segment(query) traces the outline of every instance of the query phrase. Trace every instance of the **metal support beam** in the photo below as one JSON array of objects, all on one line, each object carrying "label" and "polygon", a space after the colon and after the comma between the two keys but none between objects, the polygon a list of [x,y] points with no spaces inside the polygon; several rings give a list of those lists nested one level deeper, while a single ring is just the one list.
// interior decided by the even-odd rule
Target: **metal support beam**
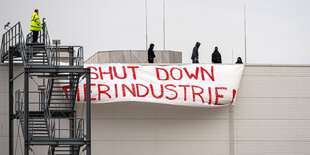
[{"label": "metal support beam", "polygon": [[73,47],[69,47],[69,53],[68,51],[69,55],[69,66],[73,66],[74,64],[74,51]]},{"label": "metal support beam", "polygon": [[29,69],[27,68],[25,68],[24,81],[24,155],[29,155],[29,148],[30,150],[29,141],[29,135],[28,131],[29,115]]},{"label": "metal support beam", "polygon": [[13,52],[11,49],[9,52],[9,155],[13,155],[14,151],[14,119],[15,117],[13,112],[14,102],[14,95],[13,88],[14,90],[13,83]]},{"label": "metal support beam", "polygon": [[42,31],[43,29],[43,42],[45,45],[46,41],[46,27],[45,18],[43,18]]},{"label": "metal support beam", "polygon": [[[70,134],[70,138],[75,138],[76,127],[75,124],[76,123],[74,119],[75,117],[76,119],[76,113],[73,111],[72,115],[70,117],[72,118],[69,118],[69,126],[70,132],[69,130]],[[73,154],[74,154],[75,147],[71,145],[70,148],[70,153]]]},{"label": "metal support beam", "polygon": [[86,136],[87,144],[86,148],[87,154],[87,155],[91,155],[91,93],[90,86],[91,82],[90,75],[90,70],[88,67],[86,74],[86,106],[87,104],[86,113],[86,122],[87,120],[86,124],[87,132]]},{"label": "metal support beam", "polygon": [[87,72],[85,68],[70,67],[62,68],[61,67],[55,68],[46,68],[42,67],[38,68],[31,67],[33,68],[29,68],[29,72],[32,73],[82,73],[82,74]]},{"label": "metal support beam", "polygon": [[[69,120],[70,138],[74,138],[75,128],[76,128],[75,125],[75,119],[74,121],[75,116],[75,112],[73,110],[73,112],[70,117],[72,117]],[[74,62],[73,47],[70,47],[68,52],[69,54],[69,66],[74,66]],[[70,93],[72,96],[73,92],[73,79],[72,74],[74,73],[70,73],[70,78],[69,76],[70,82]],[[70,154],[74,154],[75,147],[74,146],[70,146]],[[71,102],[73,101],[69,101]],[[74,103],[70,103],[72,104]]]}]

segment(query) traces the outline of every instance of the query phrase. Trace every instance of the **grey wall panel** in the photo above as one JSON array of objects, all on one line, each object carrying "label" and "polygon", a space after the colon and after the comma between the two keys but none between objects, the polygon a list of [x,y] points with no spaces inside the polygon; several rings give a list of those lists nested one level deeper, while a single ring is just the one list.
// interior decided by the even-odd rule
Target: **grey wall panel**
[{"label": "grey wall panel", "polygon": [[258,76],[260,77],[248,76],[243,76],[240,87],[239,93],[239,97],[261,97],[275,98],[277,97],[282,98],[280,97],[295,98],[306,97],[306,98],[310,97],[310,78],[308,77],[276,77],[268,76],[264,77]]},{"label": "grey wall panel", "polygon": [[90,60],[90,62],[105,62],[110,63],[110,52],[100,52],[100,54],[96,55],[97,59],[95,60]]},{"label": "grey wall panel", "polygon": [[236,120],[235,123],[235,139],[238,140],[261,141],[259,140],[268,141],[310,141],[310,120]]},{"label": "grey wall panel", "polygon": [[148,60],[147,52],[145,51],[140,52],[130,51],[131,62],[129,63],[146,63],[148,62],[147,58]]},{"label": "grey wall panel", "polygon": [[[0,115],[0,137],[8,137],[9,135],[9,119],[8,115]],[[14,126],[14,136],[22,136],[23,133],[22,132],[21,125],[20,127],[20,122],[17,122],[15,119],[13,124]]]},{"label": "grey wall panel", "polygon": [[308,66],[246,66],[244,70],[244,76],[253,76],[257,77],[259,76],[268,77],[272,76],[273,77],[309,77],[310,75],[310,67]]},{"label": "grey wall panel", "polygon": [[0,137],[0,145],[1,143],[0,148],[1,154],[6,155],[10,154],[9,153],[9,148],[8,150],[9,146],[9,138],[7,137]]},{"label": "grey wall panel", "polygon": [[[115,50],[113,51],[102,51],[98,52],[88,59],[85,63],[136,63],[147,63],[147,51],[145,50]],[[154,50],[156,57],[154,60],[154,63],[182,63],[182,52],[172,51]]]},{"label": "grey wall panel", "polygon": [[9,113],[8,108],[9,110],[9,97],[7,92],[3,93],[0,93],[0,115],[8,115]]},{"label": "grey wall panel", "polygon": [[296,142],[298,141],[273,141],[269,142],[259,141],[237,141],[235,144],[235,154],[238,155],[309,155],[310,149],[310,142],[304,141]]},{"label": "grey wall panel", "polygon": [[309,113],[310,105],[310,98],[262,98],[256,97],[258,98],[252,97],[254,98],[239,97],[236,104],[235,109],[235,119],[253,119],[266,120],[270,119],[272,120],[276,119],[283,120],[288,120],[309,119],[310,121],[310,111]]},{"label": "grey wall panel", "polygon": [[7,137],[9,134],[9,129],[8,131],[9,127],[9,119],[8,115],[0,115],[0,137]]},{"label": "grey wall panel", "polygon": [[113,54],[111,52],[110,57],[110,63],[125,62],[124,55],[122,51],[114,51]]},{"label": "grey wall panel", "polygon": [[[209,109],[167,105],[140,103],[117,104],[92,104],[92,116],[93,120],[92,125],[92,144],[93,154],[142,155],[204,155],[208,154],[217,155],[228,155],[229,145],[228,107]],[[310,154],[310,115],[308,111],[310,107],[310,67],[300,66],[246,66],[241,83],[234,114],[235,118],[234,130],[235,146],[235,155],[306,155]],[[8,140],[7,135],[8,117],[6,111],[1,109],[8,109],[7,104],[2,100],[8,100],[5,95],[8,90],[5,85],[0,86],[4,93],[0,93],[1,108],[0,113],[0,126],[2,126],[0,133],[0,144],[1,151],[8,152]],[[2,75],[4,80],[7,81],[7,75],[3,75],[3,71],[7,71],[6,67],[0,66],[0,79]],[[78,115],[81,115],[82,104],[78,104]],[[23,85],[23,77],[21,81],[17,81],[15,85]],[[32,83],[32,89],[37,89],[36,85]],[[41,148],[35,148],[36,152]]]},{"label": "grey wall panel", "polygon": [[8,78],[9,78],[8,75],[9,72],[7,71],[1,71],[0,78],[1,86],[0,93],[8,92],[9,87]]},{"label": "grey wall panel", "polygon": [[94,141],[92,145],[92,150],[94,155],[102,155],[106,154],[111,155],[169,155],[224,155],[228,154],[228,145],[227,141],[171,141],[166,141]]},{"label": "grey wall panel", "polygon": [[228,120],[198,120],[166,119],[102,119],[92,119],[92,133],[96,133],[92,137],[93,140],[121,140],[125,141],[136,140],[147,140],[151,141],[166,140],[174,140],[185,141],[194,140],[198,141],[205,140],[228,140]]},{"label": "grey wall panel", "polygon": [[[126,104],[117,103],[113,104],[92,104],[92,118],[95,119],[177,119],[200,120],[228,120],[228,107],[218,108],[205,108],[189,107],[183,106],[163,105],[159,104],[141,103],[130,103]],[[81,111],[83,109],[82,104],[78,104],[78,111]],[[80,112],[77,113],[81,114]],[[84,114],[85,116],[85,111]]]},{"label": "grey wall panel", "polygon": [[235,108],[235,155],[306,155],[310,154],[309,144],[310,138],[310,115],[308,111],[309,110],[310,94],[310,67],[276,66],[247,66],[245,68]]}]

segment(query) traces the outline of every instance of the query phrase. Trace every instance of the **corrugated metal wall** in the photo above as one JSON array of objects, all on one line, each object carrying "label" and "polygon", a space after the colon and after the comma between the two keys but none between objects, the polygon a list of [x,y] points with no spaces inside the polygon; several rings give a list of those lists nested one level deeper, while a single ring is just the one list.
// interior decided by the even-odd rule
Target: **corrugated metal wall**
[{"label": "corrugated metal wall", "polygon": [[241,84],[237,105],[235,108],[235,154],[238,155],[310,155],[310,71],[310,67],[297,67],[253,66],[246,66]]},{"label": "corrugated metal wall", "polygon": [[[106,154],[121,155],[228,155],[233,150],[235,155],[310,155],[310,107],[310,66],[246,66],[241,83],[236,105],[234,108],[234,139],[229,139],[230,135],[229,114],[229,107],[210,109],[176,106],[153,104],[136,103],[110,104],[92,104],[92,144],[93,154],[98,155]],[[8,83],[7,66],[0,66],[0,79],[2,83],[0,86],[0,145],[1,154],[8,154]],[[229,147],[229,142],[234,142],[234,148]],[[23,85],[22,81],[18,81],[15,85],[19,84]],[[79,107],[81,110],[81,103]]]},{"label": "corrugated metal wall", "polygon": [[[237,155],[308,155],[310,154],[310,112],[307,111],[310,109],[310,67],[293,66],[246,66],[241,83],[239,94],[236,105],[234,108],[234,132],[233,130],[234,139],[229,141],[229,112],[228,107],[224,108],[209,109],[175,106],[137,103],[119,104],[96,104],[92,105],[93,113],[93,131],[93,150],[95,154],[152,155],[189,155],[187,154],[204,155],[208,154],[215,155],[228,155],[230,150]],[[228,146],[230,142],[234,142],[234,148]]]}]

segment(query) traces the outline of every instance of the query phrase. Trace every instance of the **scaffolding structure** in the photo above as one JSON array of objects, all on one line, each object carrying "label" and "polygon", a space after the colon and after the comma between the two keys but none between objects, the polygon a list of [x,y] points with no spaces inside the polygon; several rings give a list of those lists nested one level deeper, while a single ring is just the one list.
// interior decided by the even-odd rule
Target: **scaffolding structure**
[{"label": "scaffolding structure", "polygon": [[[83,152],[89,155],[91,154],[91,117],[90,94],[90,70],[84,67],[83,50],[83,46],[54,46],[51,44],[45,20],[43,22],[43,30],[39,32],[38,43],[32,43],[32,33],[30,33],[24,38],[20,22],[16,24],[3,34],[1,48],[1,62],[9,62],[9,154],[14,155],[14,120],[17,120],[22,130],[24,142],[24,155],[29,155],[32,146],[48,146],[47,155],[77,155]],[[86,79],[85,94],[86,98],[84,106],[85,116],[78,118],[76,108],[76,100],[79,82]],[[24,71],[14,77],[14,63],[23,63]],[[20,88],[14,92],[14,82],[18,78],[24,75],[24,86],[15,86]],[[30,87],[30,81],[36,79],[37,89]]]}]

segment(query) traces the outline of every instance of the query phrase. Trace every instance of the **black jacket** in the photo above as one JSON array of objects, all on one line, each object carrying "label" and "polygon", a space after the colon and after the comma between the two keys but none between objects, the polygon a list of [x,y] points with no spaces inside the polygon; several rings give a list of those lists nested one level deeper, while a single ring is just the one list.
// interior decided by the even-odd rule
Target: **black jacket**
[{"label": "black jacket", "polygon": [[153,58],[155,58],[155,55],[153,49],[150,47],[148,50],[148,59]]},{"label": "black jacket", "polygon": [[199,56],[198,49],[200,45],[200,44],[198,41],[193,49],[191,58],[192,60],[196,58],[197,59],[199,59]]},{"label": "black jacket", "polygon": [[221,59],[221,55],[216,49],[212,54],[212,62],[215,63],[222,63]]}]

